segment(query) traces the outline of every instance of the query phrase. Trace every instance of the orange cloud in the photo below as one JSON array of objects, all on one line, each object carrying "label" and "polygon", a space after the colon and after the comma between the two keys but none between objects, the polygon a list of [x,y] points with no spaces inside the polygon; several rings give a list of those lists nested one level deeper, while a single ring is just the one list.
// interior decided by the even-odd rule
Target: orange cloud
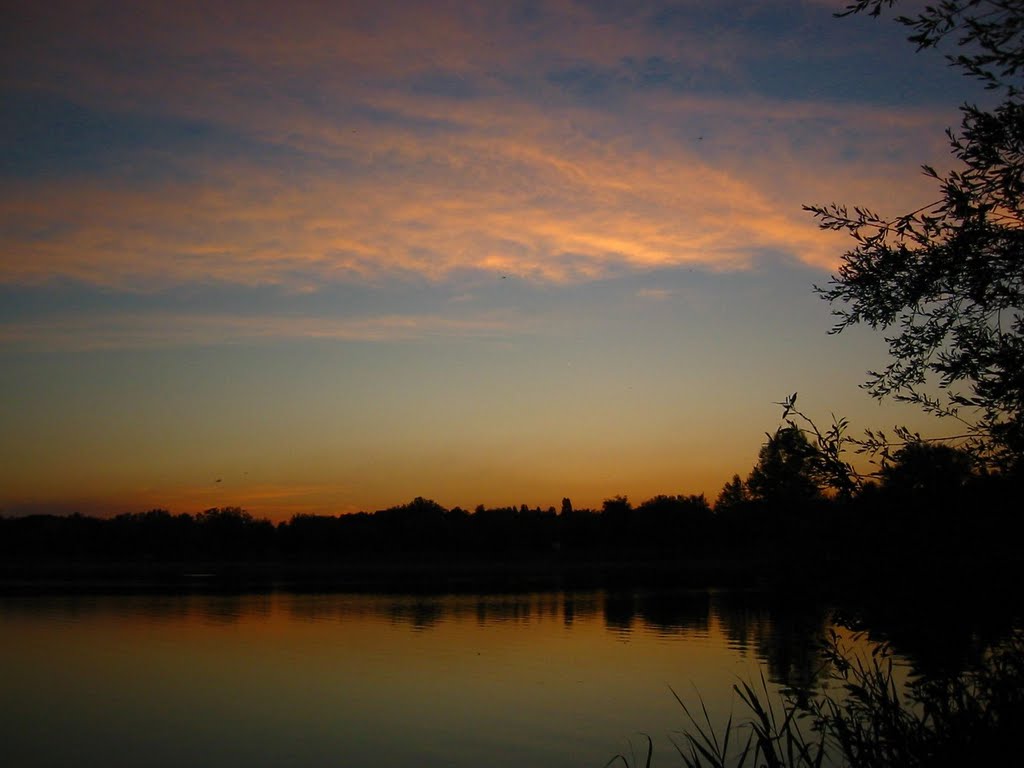
[{"label": "orange cloud", "polygon": [[[858,189],[881,190],[898,205],[920,200],[922,186],[891,162],[856,169],[834,157],[838,149],[826,140],[796,150],[792,133],[806,120],[842,121],[846,115],[836,108],[795,107],[791,116],[780,104],[701,104],[705,123],[718,122],[723,128],[686,146],[672,141],[663,127],[652,127],[639,147],[616,117],[571,108],[554,115],[528,104],[484,103],[453,109],[447,117],[457,128],[429,137],[391,125],[356,138],[321,122],[281,124],[312,157],[294,169],[267,166],[256,157],[218,161],[184,158],[180,161],[198,181],[161,183],[139,189],[106,179],[28,182],[2,191],[0,215],[8,233],[0,277],[5,282],[35,282],[58,276],[121,287],[202,281],[313,286],[325,280],[354,279],[405,272],[440,280],[456,270],[481,269],[558,282],[595,278],[617,268],[636,269],[692,265],[713,269],[744,269],[766,250],[791,254],[798,260],[827,268],[835,263],[838,238],[818,231],[799,205]],[[441,104],[398,98],[377,103],[420,119],[433,119]],[[858,115],[856,127],[885,134],[884,119],[896,123],[896,142],[910,141],[899,134],[901,114]],[[744,129],[728,123],[741,120],[746,124],[776,122],[753,146],[743,147]],[[665,120],[686,119],[688,104],[666,113],[663,99],[656,106]],[[346,158],[343,171],[332,171],[331,157]],[[56,221],[59,235],[46,236]]]},{"label": "orange cloud", "polygon": [[[708,97],[673,90],[627,92],[613,108],[577,103],[544,80],[544,66],[614,67],[631,56],[668,56],[675,65],[729,70],[729,58],[686,29],[667,37],[634,19],[612,24],[573,2],[545,5],[549,25],[527,34],[507,20],[503,6],[458,4],[445,8],[302,2],[283,13],[277,4],[154,6],[150,4],[116,5],[113,15],[99,14],[87,3],[69,5],[64,26],[77,32],[33,64],[44,83],[100,107],[202,121],[246,141],[247,151],[225,154],[187,149],[175,157],[151,147],[125,162],[167,161],[182,174],[141,183],[110,176],[21,179],[0,189],[0,224],[4,231],[0,281],[13,284],[63,278],[128,289],[194,282],[283,285],[309,291],[324,282],[409,274],[439,280],[466,268],[514,274],[538,281],[565,282],[598,278],[613,272],[690,265],[713,270],[745,269],[767,252],[828,269],[846,242],[816,229],[800,203],[855,197],[891,203],[896,210],[916,207],[928,190],[912,176],[915,164],[942,157],[941,119],[926,110],[732,96]],[[418,90],[416,79],[440,71],[472,85],[472,96]],[[521,72],[539,85],[533,98],[512,88],[494,73]],[[921,134],[938,137],[920,158]],[[149,65],[125,67],[123,56]],[[730,36],[728,46],[751,44]]]}]

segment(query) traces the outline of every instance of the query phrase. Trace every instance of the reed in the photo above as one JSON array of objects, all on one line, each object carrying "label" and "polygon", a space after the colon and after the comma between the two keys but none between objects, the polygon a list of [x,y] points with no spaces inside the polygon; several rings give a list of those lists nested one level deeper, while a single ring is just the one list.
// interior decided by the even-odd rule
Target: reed
[{"label": "reed", "polygon": [[[680,738],[671,740],[685,768],[882,768],[943,768],[947,766],[992,766],[1017,764],[1021,756],[1020,728],[1024,723],[1024,635],[1018,633],[990,651],[979,665],[959,674],[929,679],[919,678],[900,686],[894,677],[892,650],[885,644],[875,644],[868,654],[859,655],[843,647],[834,633],[825,648],[829,681],[837,684],[811,696],[784,693],[781,704],[775,704],[762,674],[758,686],[744,681],[733,686],[746,714],[736,721],[731,715],[723,727],[716,729],[702,699],[696,712],[672,690],[688,722]],[[651,766],[654,745],[647,736],[646,768]],[[632,766],[625,756],[616,755],[606,767],[617,761],[627,768]],[[634,755],[633,766],[641,765]]]}]

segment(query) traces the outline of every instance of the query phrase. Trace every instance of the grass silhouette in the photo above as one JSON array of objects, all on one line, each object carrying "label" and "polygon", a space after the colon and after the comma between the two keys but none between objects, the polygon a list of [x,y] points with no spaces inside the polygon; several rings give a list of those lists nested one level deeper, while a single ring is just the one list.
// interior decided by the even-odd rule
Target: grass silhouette
[{"label": "grass silhouette", "polygon": [[[969,765],[989,766],[1005,764],[1010,755],[1019,754],[1019,728],[1024,719],[1024,634],[1017,632],[989,652],[980,664],[959,674],[915,679],[902,686],[895,681],[892,652],[887,644],[874,644],[869,654],[857,654],[844,647],[834,632],[825,648],[829,681],[838,685],[810,696],[792,692],[784,694],[781,706],[774,704],[763,674],[758,686],[744,681],[733,687],[747,713],[745,718],[736,721],[731,714],[722,729],[716,729],[702,699],[697,713],[673,691],[689,725],[672,743],[686,768],[823,768],[836,765],[848,768],[940,768]],[[640,760],[619,754],[606,765],[640,766]],[[647,736],[646,768],[652,765],[653,741]]]}]

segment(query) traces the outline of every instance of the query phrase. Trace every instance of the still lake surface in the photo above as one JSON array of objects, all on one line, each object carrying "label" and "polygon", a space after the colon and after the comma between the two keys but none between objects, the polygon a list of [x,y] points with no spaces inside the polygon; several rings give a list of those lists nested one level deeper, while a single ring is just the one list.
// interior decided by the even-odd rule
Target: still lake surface
[{"label": "still lake surface", "polygon": [[778,607],[751,593],[703,592],[608,592],[425,596],[318,594],[71,596],[0,596],[0,766],[401,766],[602,767],[616,753],[645,748],[640,731],[654,736],[657,765],[680,764],[669,739],[686,720],[669,687],[699,708],[698,690],[715,718],[726,717],[734,704],[730,687],[739,680],[759,680],[762,670],[773,693],[786,686],[813,685],[820,662],[815,647],[831,627],[828,611],[815,607]]}]

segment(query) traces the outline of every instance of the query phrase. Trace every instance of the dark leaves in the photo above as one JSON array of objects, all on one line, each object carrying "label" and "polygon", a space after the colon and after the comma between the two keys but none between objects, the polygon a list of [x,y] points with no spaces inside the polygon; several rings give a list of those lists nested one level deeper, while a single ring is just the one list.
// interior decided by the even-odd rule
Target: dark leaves
[{"label": "dark leaves", "polygon": [[[940,199],[902,215],[887,218],[864,206],[805,206],[822,229],[847,232],[855,243],[827,285],[815,289],[831,305],[836,321],[831,334],[859,324],[885,331],[891,363],[870,374],[865,386],[872,395],[914,403],[927,412],[964,421],[978,450],[998,465],[1014,464],[1024,452],[1024,284],[1024,107],[1018,81],[1024,70],[1024,3],[1019,0],[941,0],[915,15],[896,18],[911,30],[910,40],[920,48],[932,48],[949,39],[960,48],[948,61],[1006,95],[1003,103],[990,111],[963,105],[960,131],[948,131],[951,152],[959,167],[944,174],[925,164],[921,172],[938,183]],[[848,4],[840,16],[864,12],[876,17],[895,0],[860,0]]]}]

